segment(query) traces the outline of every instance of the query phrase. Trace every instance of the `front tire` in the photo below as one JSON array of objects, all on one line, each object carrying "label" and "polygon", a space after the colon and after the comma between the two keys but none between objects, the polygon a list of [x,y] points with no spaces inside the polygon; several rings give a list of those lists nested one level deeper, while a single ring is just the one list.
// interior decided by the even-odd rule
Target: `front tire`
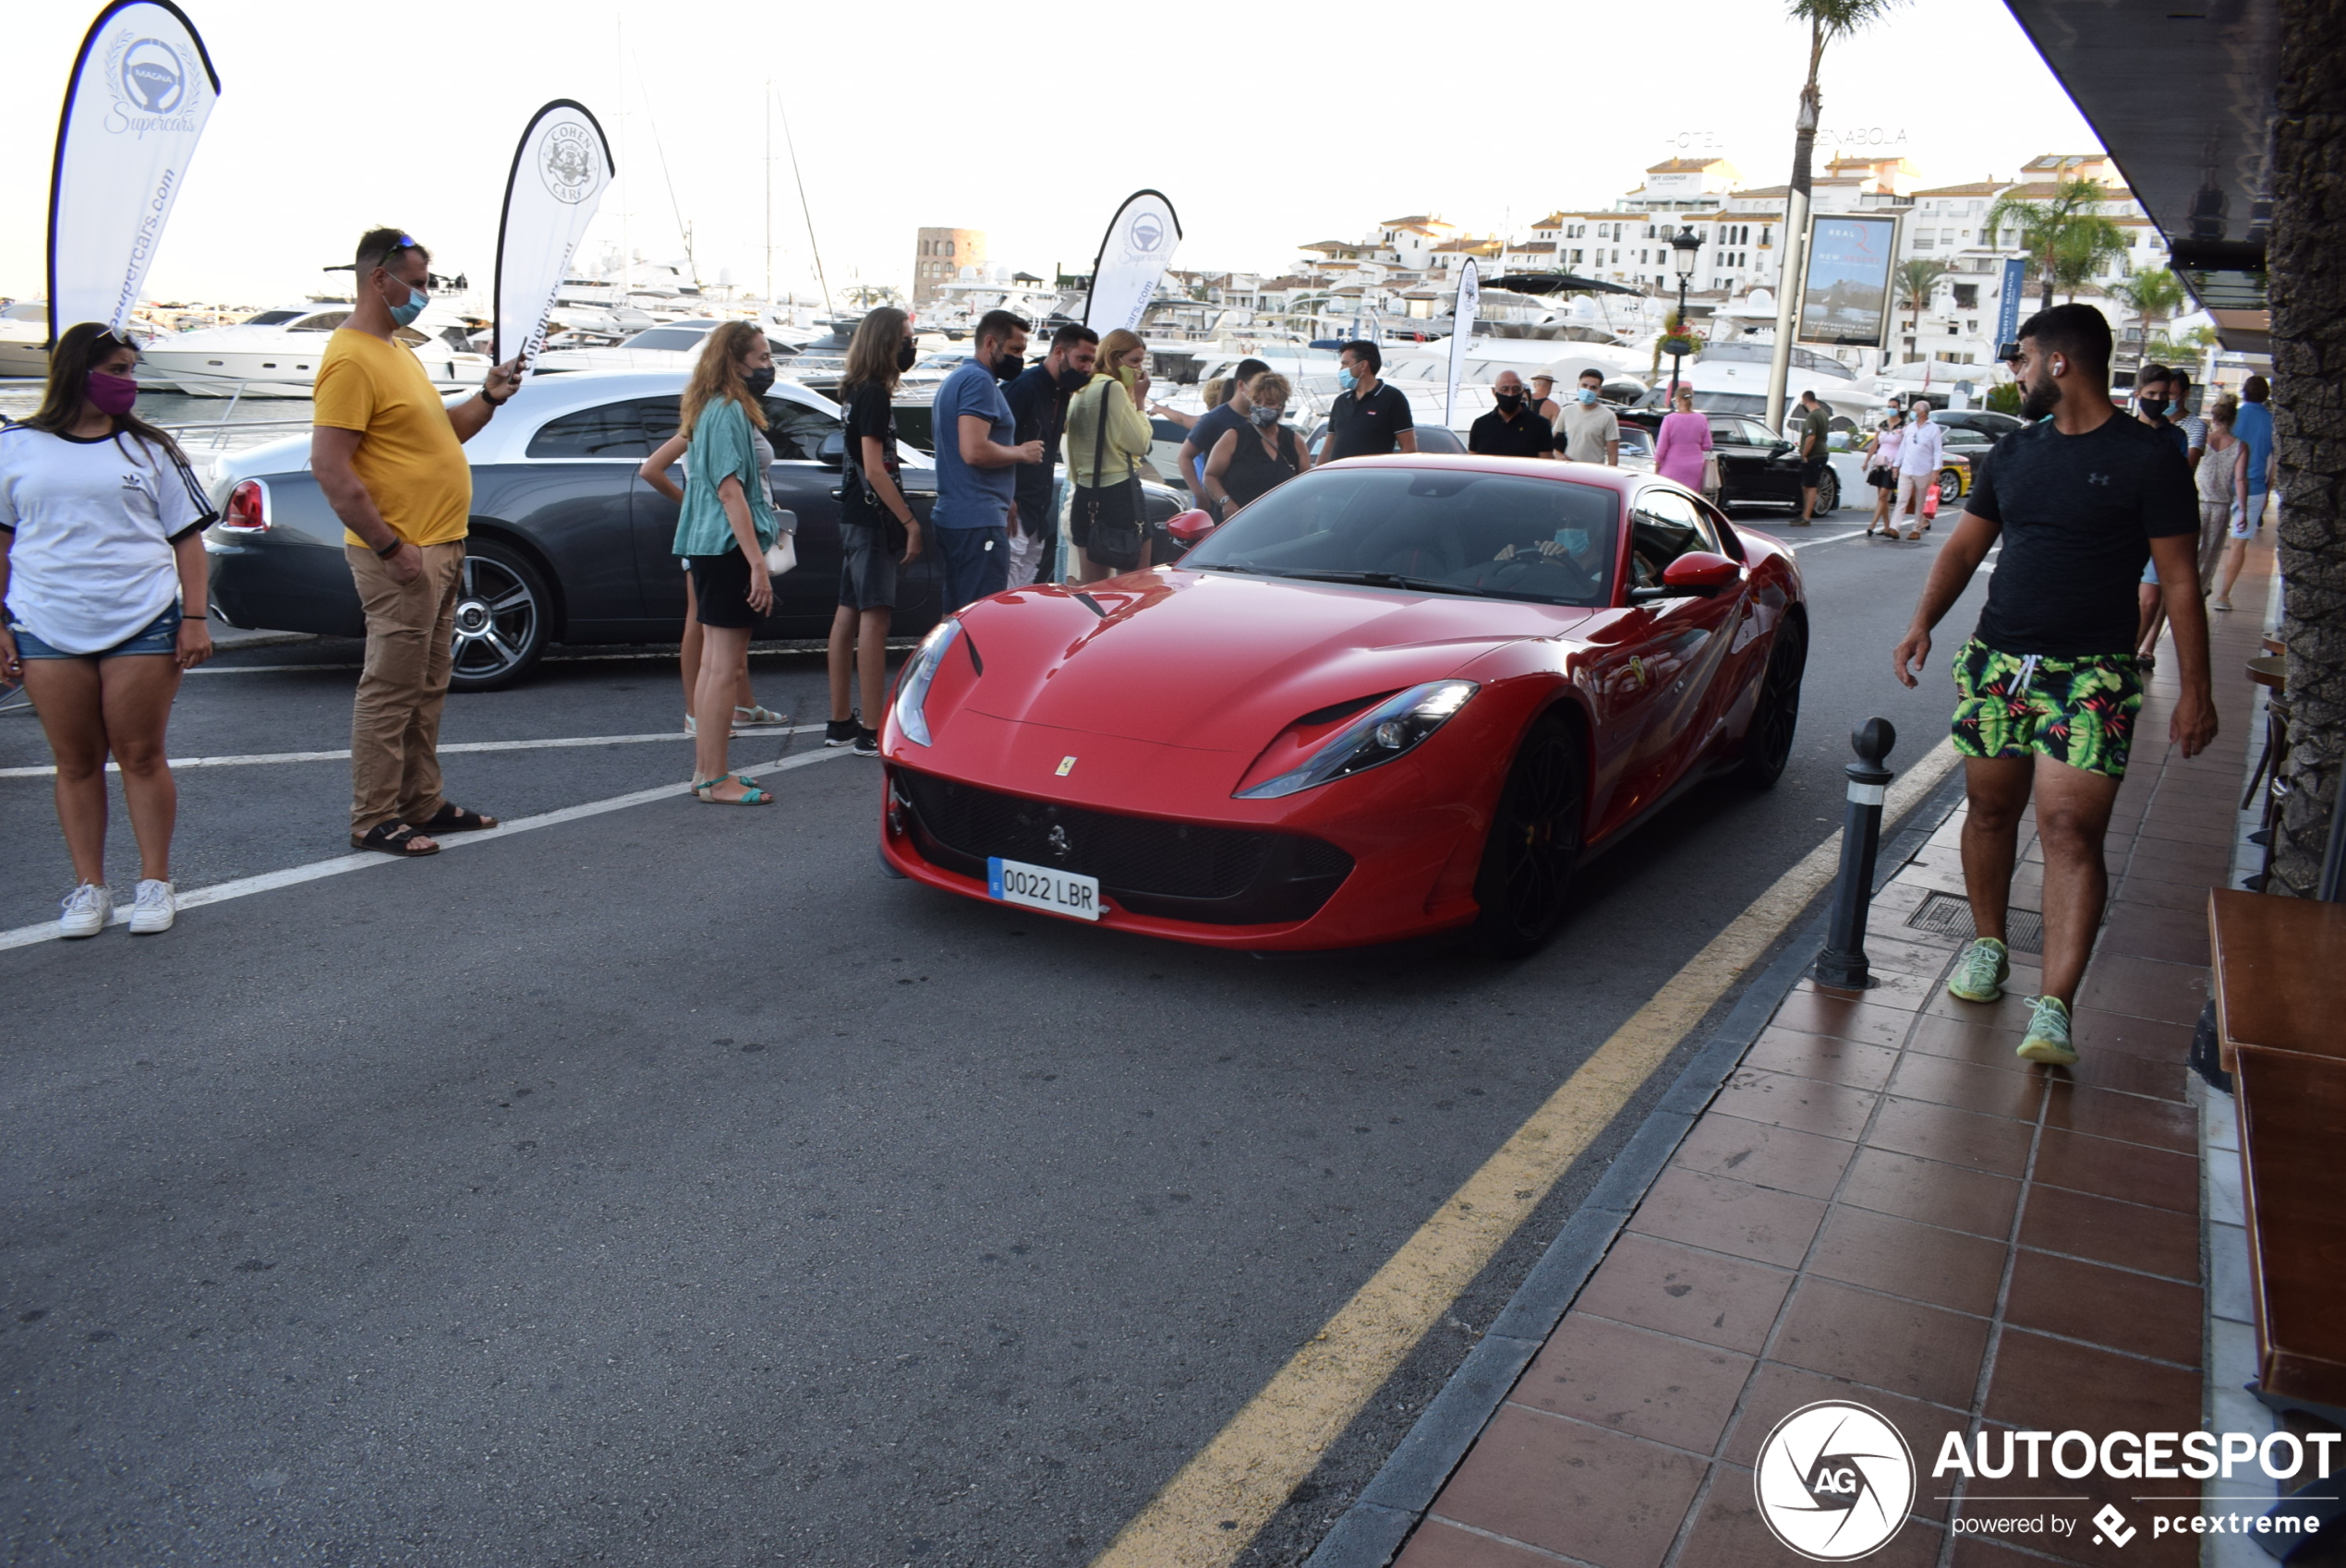
[{"label": "front tire", "polygon": [[1835,511],[1841,502],[1837,475],[1829,467],[1821,477],[1818,488],[1815,514],[1820,516]]},{"label": "front tire", "polygon": [[451,691],[478,692],[500,689],[525,675],[542,657],[550,637],[553,599],[545,580],[534,564],[511,548],[487,540],[469,541],[462,568],[452,645]]},{"label": "front tire", "polygon": [[1545,943],[1564,915],[1582,845],[1588,774],[1585,748],[1574,725],[1554,712],[1537,720],[1526,733],[1500,793],[1474,888],[1481,910],[1473,930],[1480,947],[1495,958],[1526,957]]},{"label": "front tire", "polygon": [[1763,674],[1736,778],[1749,788],[1764,790],[1775,786],[1788,764],[1796,731],[1805,667],[1807,634],[1804,621],[1788,614],[1779,628]]},{"label": "front tire", "polygon": [[1963,498],[1963,479],[1953,469],[1941,470],[1938,482],[1939,498],[1941,508],[1954,507]]}]

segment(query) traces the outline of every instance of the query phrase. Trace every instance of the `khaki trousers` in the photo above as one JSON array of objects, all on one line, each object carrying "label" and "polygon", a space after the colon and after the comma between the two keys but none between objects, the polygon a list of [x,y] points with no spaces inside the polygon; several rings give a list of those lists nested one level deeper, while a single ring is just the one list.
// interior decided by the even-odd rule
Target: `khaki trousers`
[{"label": "khaki trousers", "polygon": [[353,836],[361,836],[381,824],[397,820],[421,825],[441,806],[441,778],[436,753],[440,722],[451,670],[453,625],[466,545],[458,541],[419,547],[424,564],[414,582],[396,583],[383,561],[364,547],[345,546],[366,618],[366,655],[354,706],[352,729]]}]

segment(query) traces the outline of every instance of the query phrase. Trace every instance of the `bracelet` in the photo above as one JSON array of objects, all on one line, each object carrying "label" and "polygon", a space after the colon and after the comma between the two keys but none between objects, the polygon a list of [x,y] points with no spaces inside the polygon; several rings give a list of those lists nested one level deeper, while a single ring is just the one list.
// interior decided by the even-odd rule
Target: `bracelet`
[{"label": "bracelet", "polygon": [[374,549],[374,552],[380,559],[387,559],[397,551],[405,541],[395,535],[389,545]]}]

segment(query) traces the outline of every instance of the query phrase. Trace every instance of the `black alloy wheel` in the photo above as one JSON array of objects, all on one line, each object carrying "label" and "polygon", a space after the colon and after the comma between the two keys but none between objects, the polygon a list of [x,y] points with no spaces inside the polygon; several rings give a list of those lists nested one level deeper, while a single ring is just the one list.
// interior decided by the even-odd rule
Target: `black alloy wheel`
[{"label": "black alloy wheel", "polygon": [[452,642],[451,691],[474,692],[494,690],[512,682],[531,669],[544,653],[550,628],[551,595],[538,569],[515,550],[492,541],[470,540],[461,571]]},{"label": "black alloy wheel", "polygon": [[1805,665],[1807,638],[1805,624],[1797,616],[1788,614],[1779,626],[1762,678],[1743,754],[1736,771],[1739,781],[1763,791],[1773,787],[1787,766],[1796,731]]},{"label": "black alloy wheel", "polygon": [[1578,730],[1561,716],[1551,714],[1537,720],[1526,733],[1501,792],[1474,887],[1481,911],[1473,931],[1480,946],[1493,957],[1511,959],[1531,954],[1549,938],[1565,912],[1583,841],[1588,763]]},{"label": "black alloy wheel", "polygon": [[1841,500],[1837,474],[1828,466],[1821,477],[1818,488],[1814,514],[1819,516],[1833,512],[1839,506]]}]

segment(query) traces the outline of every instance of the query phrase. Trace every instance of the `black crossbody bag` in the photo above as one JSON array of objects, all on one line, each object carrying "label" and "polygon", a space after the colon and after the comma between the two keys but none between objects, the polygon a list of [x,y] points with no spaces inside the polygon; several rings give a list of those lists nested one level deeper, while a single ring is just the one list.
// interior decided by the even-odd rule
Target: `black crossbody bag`
[{"label": "black crossbody bag", "polygon": [[[1141,564],[1143,531],[1144,493],[1137,476],[1137,466],[1128,455],[1126,478],[1116,485],[1078,486],[1073,501],[1074,514],[1084,520],[1087,540],[1083,547],[1094,561],[1119,572],[1132,570]],[[1095,416],[1094,478],[1101,477],[1109,396],[1122,392],[1121,380],[1111,376],[1100,388],[1101,396]]]},{"label": "black crossbody bag", "polygon": [[[861,438],[849,429],[843,429],[842,451],[842,492],[855,497],[870,514],[879,520],[883,546],[890,556],[901,556],[908,544],[908,529],[882,501],[865,476],[860,460]],[[892,449],[895,436],[892,409],[887,441]],[[900,477],[895,479],[900,496],[904,496]],[[846,410],[842,408],[842,427],[846,426]],[[906,506],[910,507],[909,496],[904,497]]]}]

